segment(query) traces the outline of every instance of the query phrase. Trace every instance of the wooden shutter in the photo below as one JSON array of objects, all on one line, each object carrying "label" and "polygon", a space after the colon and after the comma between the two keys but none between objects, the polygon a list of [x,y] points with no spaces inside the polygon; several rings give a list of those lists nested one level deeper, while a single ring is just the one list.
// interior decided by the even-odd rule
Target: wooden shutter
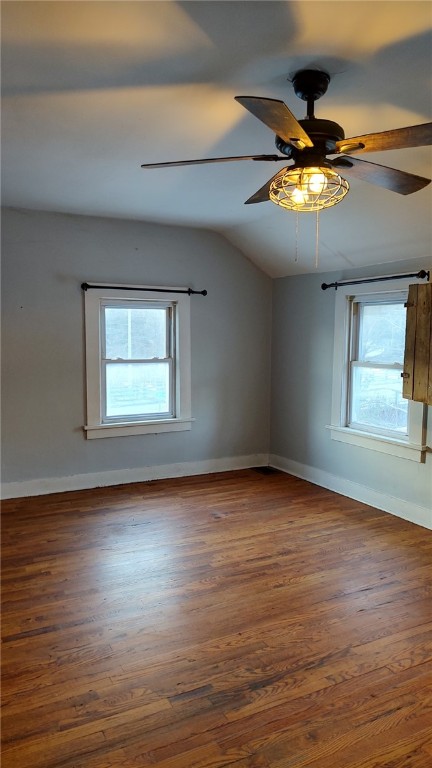
[{"label": "wooden shutter", "polygon": [[410,285],[407,306],[407,315],[403,383],[403,397],[412,400],[432,405],[432,283]]}]

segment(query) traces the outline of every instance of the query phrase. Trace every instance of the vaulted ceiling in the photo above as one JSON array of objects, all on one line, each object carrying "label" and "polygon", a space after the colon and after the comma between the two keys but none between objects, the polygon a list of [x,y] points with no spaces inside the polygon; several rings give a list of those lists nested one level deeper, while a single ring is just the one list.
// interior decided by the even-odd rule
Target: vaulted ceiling
[{"label": "vaulted ceiling", "polygon": [[[243,205],[283,164],[241,162],[146,170],[140,168],[141,163],[276,152],[273,132],[233,99],[238,94],[282,99],[298,119],[305,118],[306,104],[295,96],[290,79],[301,68],[323,69],[332,76],[327,94],[316,104],[315,115],[342,124],[347,137],[424,123],[431,120],[431,6],[429,2],[365,2],[288,1],[84,2],[15,2],[2,3],[3,112],[2,203],[10,206],[177,224],[219,230],[270,276],[282,276],[315,270],[316,214],[287,212],[270,202]],[[414,258],[431,254],[432,185],[406,197],[357,179],[350,179],[350,192],[340,204],[319,214],[319,270],[334,270]],[[432,177],[430,146],[368,154],[368,160],[427,177]]]}]

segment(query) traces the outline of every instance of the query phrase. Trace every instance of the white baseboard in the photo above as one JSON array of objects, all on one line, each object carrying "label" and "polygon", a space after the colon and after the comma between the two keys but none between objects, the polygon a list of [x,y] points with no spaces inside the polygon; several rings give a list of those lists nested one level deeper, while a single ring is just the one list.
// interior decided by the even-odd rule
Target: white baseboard
[{"label": "white baseboard", "polygon": [[432,530],[432,510],[331,474],[319,469],[299,463],[277,455],[264,453],[245,456],[224,458],[147,467],[99,472],[55,478],[38,479],[3,484],[1,498],[5,499],[44,495],[53,493],[87,489],[169,478],[190,476],[236,470],[269,465],[282,471],[394,515]]},{"label": "white baseboard", "polygon": [[254,454],[254,455],[224,458],[129,469],[116,470],[54,478],[37,479],[18,482],[3,483],[2,488],[1,498],[5,499],[44,495],[53,493],[87,489],[147,481],[159,479],[181,477],[237,470],[258,466],[268,466],[268,454]]},{"label": "white baseboard", "polygon": [[270,466],[333,491],[404,519],[432,530],[432,509],[414,504],[398,498],[331,474],[322,470],[296,462],[274,454],[270,454],[269,459]]}]

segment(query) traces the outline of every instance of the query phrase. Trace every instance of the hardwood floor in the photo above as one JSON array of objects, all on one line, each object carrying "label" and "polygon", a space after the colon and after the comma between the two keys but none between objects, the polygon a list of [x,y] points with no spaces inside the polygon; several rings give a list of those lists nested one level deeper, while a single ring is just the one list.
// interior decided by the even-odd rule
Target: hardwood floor
[{"label": "hardwood floor", "polygon": [[426,530],[280,472],[243,471],[7,501],[3,503],[3,725],[2,768],[226,768],[425,768],[432,765],[432,534]]}]

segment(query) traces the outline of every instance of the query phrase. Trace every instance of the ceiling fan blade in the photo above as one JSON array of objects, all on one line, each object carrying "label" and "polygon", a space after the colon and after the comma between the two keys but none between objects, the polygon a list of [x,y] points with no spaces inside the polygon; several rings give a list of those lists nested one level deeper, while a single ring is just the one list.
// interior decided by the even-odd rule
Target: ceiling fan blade
[{"label": "ceiling fan blade", "polygon": [[313,147],[313,142],[283,101],[265,98],[244,96],[236,96],[234,99],[271,129],[287,143],[293,144],[298,149],[303,149],[306,147]]},{"label": "ceiling fan blade", "polygon": [[266,182],[267,183],[263,186],[249,198],[245,202],[245,204],[251,204],[269,201],[269,192],[272,181],[285,172],[288,168],[284,168],[276,174],[270,179]]},{"label": "ceiling fan blade", "polygon": [[423,188],[429,184],[431,180],[426,178],[388,167],[350,157],[340,156],[331,161],[332,166],[356,177],[368,182],[385,188],[391,191],[404,195],[411,194]]},{"label": "ceiling fan blade", "polygon": [[263,161],[279,161],[288,159],[283,155],[269,155],[256,155],[236,156],[228,157],[210,158],[191,160],[166,162],[145,164],[142,164],[141,167],[146,169],[168,167],[184,166],[210,163],[229,162],[244,160]]},{"label": "ceiling fan blade", "polygon": [[336,152],[342,152],[346,154],[382,151],[388,150],[430,145],[432,144],[432,122],[429,123],[360,136],[344,139],[336,143]]}]

